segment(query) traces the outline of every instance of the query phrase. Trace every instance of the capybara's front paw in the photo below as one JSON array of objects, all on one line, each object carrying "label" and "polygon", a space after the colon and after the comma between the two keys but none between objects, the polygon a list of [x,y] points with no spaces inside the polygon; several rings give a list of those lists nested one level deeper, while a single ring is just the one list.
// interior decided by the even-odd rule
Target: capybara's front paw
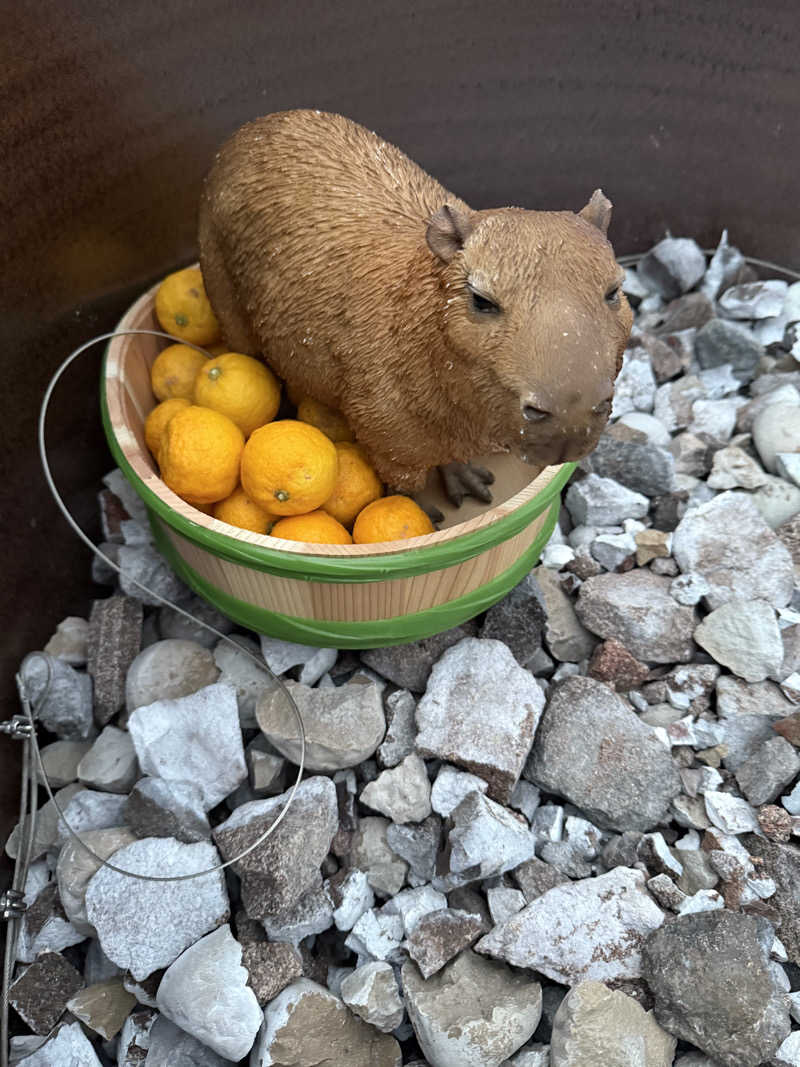
[{"label": "capybara's front paw", "polygon": [[460,507],[463,501],[464,496],[472,496],[489,505],[492,501],[492,494],[488,487],[494,480],[494,474],[489,470],[483,467],[469,463],[451,462],[438,468],[443,481],[445,493],[455,507]]}]

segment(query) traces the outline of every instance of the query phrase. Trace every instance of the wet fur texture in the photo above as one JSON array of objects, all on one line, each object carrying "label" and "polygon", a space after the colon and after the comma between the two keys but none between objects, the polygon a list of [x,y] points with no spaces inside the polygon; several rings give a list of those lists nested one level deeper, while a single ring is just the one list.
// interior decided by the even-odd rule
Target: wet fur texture
[{"label": "wet fur texture", "polygon": [[[230,348],[263,357],[292,387],[342,411],[384,481],[395,489],[418,490],[431,466],[509,449],[536,465],[581,457],[593,448],[608,417],[612,389],[632,323],[624,294],[609,304],[606,294],[622,276],[605,235],[611,206],[598,191],[581,214],[531,211],[515,207],[475,211],[440,185],[399,150],[361,126],[336,114],[304,110],[270,114],[239,129],[219,152],[205,183],[199,218],[200,260],[208,293]],[[473,289],[499,306],[499,312],[476,311]]]}]

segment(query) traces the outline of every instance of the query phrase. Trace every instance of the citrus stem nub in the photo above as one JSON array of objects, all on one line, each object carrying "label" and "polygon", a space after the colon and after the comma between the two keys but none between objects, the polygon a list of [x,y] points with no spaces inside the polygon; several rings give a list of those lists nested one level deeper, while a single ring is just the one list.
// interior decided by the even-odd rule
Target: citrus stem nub
[{"label": "citrus stem nub", "polygon": [[212,367],[208,372],[208,378],[213,381],[220,377],[221,371],[219,367]]},{"label": "citrus stem nub", "polygon": [[274,493],[275,498],[282,503],[288,501],[290,498],[289,493],[283,490],[276,490]]}]

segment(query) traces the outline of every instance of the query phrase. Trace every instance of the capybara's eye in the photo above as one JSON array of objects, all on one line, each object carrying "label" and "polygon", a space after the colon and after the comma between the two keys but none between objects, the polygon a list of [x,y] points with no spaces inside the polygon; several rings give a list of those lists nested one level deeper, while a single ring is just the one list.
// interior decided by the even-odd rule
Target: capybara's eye
[{"label": "capybara's eye", "polygon": [[471,295],[474,310],[484,313],[500,313],[500,307],[488,298],[479,293],[470,287],[469,291]]},{"label": "capybara's eye", "polygon": [[529,421],[536,422],[542,421],[550,417],[550,413],[537,408],[529,404],[525,404],[522,409],[524,418]]},{"label": "capybara's eye", "polygon": [[612,306],[618,304],[621,290],[621,284],[615,284],[605,293],[605,301]]}]

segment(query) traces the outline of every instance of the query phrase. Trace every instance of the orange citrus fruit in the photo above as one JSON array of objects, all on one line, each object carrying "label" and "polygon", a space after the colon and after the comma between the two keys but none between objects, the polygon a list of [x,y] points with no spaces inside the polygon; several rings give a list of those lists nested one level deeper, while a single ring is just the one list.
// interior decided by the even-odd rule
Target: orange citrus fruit
[{"label": "orange citrus fruit", "polygon": [[271,536],[291,540],[315,543],[332,544],[352,544],[352,538],[343,525],[325,511],[316,510],[309,513],[282,518],[272,527]]},{"label": "orange citrus fruit", "polygon": [[208,361],[201,367],[194,384],[194,403],[220,412],[233,420],[247,437],[257,428],[271,421],[276,415],[280,402],[280,383],[273,373],[258,359],[239,353],[229,352]]},{"label": "orange citrus fruit", "polygon": [[390,541],[411,538],[435,532],[430,519],[420,507],[410,498],[402,495],[393,495],[378,499],[367,505],[357,516],[353,529],[353,542],[357,544]]},{"label": "orange citrus fruit", "polygon": [[195,380],[200,370],[208,361],[207,357],[195,349],[181,344],[173,344],[162,350],[156,358],[151,368],[151,384],[154,394],[159,401],[177,397],[192,398]]},{"label": "orange citrus fruit", "polygon": [[321,431],[305,423],[294,420],[279,420],[256,429],[245,444],[241,462],[241,481],[243,489],[254,502],[270,513],[281,515],[296,515],[313,511],[325,502],[334,490],[338,469],[338,460],[335,446]]},{"label": "orange citrus fruit", "polygon": [[368,504],[382,495],[382,485],[378,476],[369,463],[361,447],[356,444],[348,442],[340,442],[335,445],[338,457],[338,475],[332,494],[323,505],[323,509],[345,526],[350,526],[358,514]]},{"label": "orange citrus fruit", "polygon": [[185,503],[209,516],[213,516],[214,512],[213,510],[214,506],[213,504],[200,502],[185,496],[180,499],[183,499]]},{"label": "orange citrus fruit", "polygon": [[213,510],[214,517],[221,521],[237,527],[261,534],[267,534],[274,523],[276,517],[266,512],[249,498],[239,485],[231,495],[215,504]]},{"label": "orange citrus fruit", "polygon": [[180,410],[191,405],[187,397],[174,397],[163,401],[154,407],[147,417],[144,426],[146,444],[153,456],[157,458],[162,433],[170,419]]},{"label": "orange citrus fruit", "polygon": [[194,503],[213,503],[230,495],[238,484],[239,467],[244,440],[241,430],[227,417],[211,409],[190,405],[172,416],[162,434],[158,458],[162,478],[166,485],[180,496],[190,498]]},{"label": "orange citrus fruit", "polygon": [[343,441],[348,442],[353,441],[353,434],[347,422],[339,412],[310,397],[304,397],[298,404],[297,418],[319,429],[335,443]]},{"label": "orange citrus fruit", "polygon": [[214,344],[219,338],[219,325],[206,293],[200,268],[185,268],[166,277],[157,290],[155,301],[156,316],[163,330],[181,339],[199,345]]}]

